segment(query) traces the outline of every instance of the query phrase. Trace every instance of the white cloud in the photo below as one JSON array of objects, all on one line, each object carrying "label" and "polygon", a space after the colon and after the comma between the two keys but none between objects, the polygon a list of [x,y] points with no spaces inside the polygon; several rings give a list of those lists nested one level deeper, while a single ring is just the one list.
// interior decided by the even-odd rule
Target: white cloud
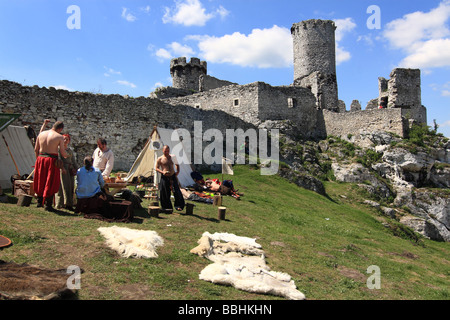
[{"label": "white cloud", "polygon": [[444,123],[440,124],[439,123],[439,127],[450,127],[450,120],[445,121]]},{"label": "white cloud", "polygon": [[112,75],[121,75],[121,72],[119,71],[117,71],[111,68],[109,68],[105,66],[104,65],[104,69],[107,71],[104,73],[104,76],[108,77]]},{"label": "white cloud", "polygon": [[140,10],[141,11],[147,14],[149,14],[151,10],[151,8],[148,4],[146,7],[141,7]]},{"label": "white cloud", "polygon": [[75,91],[75,90],[68,87],[64,85],[58,85],[54,86],[51,86],[54,88],[58,90],[64,90],[71,91]]},{"label": "white cloud", "polygon": [[428,68],[450,66],[449,52],[450,50],[450,30],[446,24],[450,18],[450,0],[443,0],[437,8],[433,9],[426,13],[419,11],[404,15],[402,18],[394,20],[387,24],[383,34],[393,48],[402,50],[408,55],[400,62],[400,66],[414,68]]},{"label": "white cloud", "polygon": [[440,92],[441,96],[446,97],[450,97],[450,81],[442,85],[435,83],[430,84],[429,86],[432,90],[436,92]]},{"label": "white cloud", "polygon": [[[195,35],[187,36],[184,40],[197,42],[200,57],[211,63],[227,63],[244,67],[272,68],[289,67],[293,65],[293,42],[290,29],[281,27],[275,25],[271,28],[261,29],[253,29],[251,33],[247,35],[237,32],[219,37],[204,35]],[[347,33],[355,29],[356,25],[351,18],[335,20],[337,26],[336,35],[336,58],[338,64],[351,59],[351,54],[339,45],[339,41],[341,41]],[[162,59],[169,59],[173,57],[191,57],[197,53],[190,47],[177,42],[173,42],[165,47],[156,50],[155,55]],[[148,50],[153,51],[155,46],[149,45]]]},{"label": "white cloud", "polygon": [[353,22],[352,18],[347,18],[345,19],[338,19],[334,20],[336,27],[335,39],[336,41],[336,64],[338,65],[342,63],[351,59],[351,54],[342,47],[339,42],[343,39],[346,34],[356,28],[356,24]]},{"label": "white cloud", "polygon": [[400,62],[400,65],[404,67],[415,68],[434,68],[450,66],[450,38],[448,39],[443,39],[429,40],[425,42]]},{"label": "white cloud", "polygon": [[128,9],[126,8],[122,8],[122,13],[121,17],[130,22],[135,22],[133,21],[137,20],[137,17],[130,13],[128,13]]},{"label": "white cloud", "polygon": [[187,0],[181,1],[177,0],[174,8],[165,7],[165,13],[163,17],[163,23],[169,23],[180,24],[186,26],[203,26],[210,20],[219,15],[222,18],[226,17],[230,12],[221,6],[214,12],[207,13],[201,2],[198,0]]},{"label": "white cloud", "polygon": [[338,65],[342,63],[351,59],[351,53],[342,48],[336,42],[336,64]]},{"label": "white cloud", "polygon": [[337,42],[341,41],[345,35],[347,33],[351,31],[356,28],[356,24],[353,22],[352,18],[347,18],[343,19],[338,19],[334,20],[336,27],[335,38]]},{"label": "white cloud", "polygon": [[115,82],[121,85],[124,85],[132,88],[136,88],[136,85],[128,81],[124,80],[119,80]]},{"label": "white cloud", "polygon": [[[172,42],[166,46],[166,49],[162,48],[156,50],[155,55],[159,58],[164,59],[162,60],[170,59],[176,57],[191,57],[195,54],[194,50],[190,47],[186,45],[183,45],[177,42]],[[148,48],[151,52],[153,50],[153,46],[149,46]]]},{"label": "white cloud", "polygon": [[223,19],[228,16],[230,12],[222,6],[220,6],[218,10],[217,8],[217,11],[216,11],[219,16]]},{"label": "white cloud", "polygon": [[158,49],[155,54],[157,57],[162,59],[164,60],[173,58],[172,57],[172,55],[168,50],[164,49],[160,48],[162,49]]},{"label": "white cloud", "polygon": [[201,56],[207,61],[215,63],[228,63],[241,66],[248,67],[270,68],[271,67],[286,67],[291,65],[293,61],[293,56],[292,37],[289,29],[276,26],[269,29],[255,29],[248,35],[243,34],[238,32],[220,37],[210,36],[191,36],[186,39],[191,40],[197,40]]},{"label": "white cloud", "polygon": [[160,82],[156,82],[158,83],[155,83],[153,87],[152,86],[151,91],[155,91],[157,88],[164,87],[164,84]]},{"label": "white cloud", "polygon": [[192,56],[195,52],[194,51],[192,48],[186,45],[181,45],[180,43],[176,42],[172,42],[172,43],[168,45],[168,47],[175,56],[184,56],[188,57]]},{"label": "white cloud", "polygon": [[375,44],[373,39],[371,35],[360,35],[359,37],[358,35],[357,42],[361,42],[361,41],[365,42],[368,46],[373,47],[374,45]]}]

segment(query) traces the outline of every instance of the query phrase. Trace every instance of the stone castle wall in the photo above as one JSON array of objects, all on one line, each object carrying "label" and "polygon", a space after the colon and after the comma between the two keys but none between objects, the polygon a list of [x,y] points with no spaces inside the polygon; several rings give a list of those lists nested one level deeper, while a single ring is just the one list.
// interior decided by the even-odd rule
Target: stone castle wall
[{"label": "stone castle wall", "polygon": [[190,106],[197,109],[210,110],[219,110],[225,112],[241,119],[255,126],[259,126],[263,122],[269,120],[283,120],[290,119],[297,126],[297,130],[307,137],[325,136],[325,131],[317,126],[317,112],[315,103],[316,99],[309,89],[292,86],[274,87],[262,82],[256,82],[245,85],[230,85],[223,87],[178,98],[165,99],[164,101],[175,106],[180,104]]},{"label": "stone castle wall", "polygon": [[197,93],[188,96],[176,98],[166,99],[164,101],[174,106],[181,105],[186,105],[201,110],[222,111],[233,116],[241,118],[243,121],[254,124],[258,123],[258,86],[256,82],[248,85],[230,85],[225,87]]},{"label": "stone castle wall", "polygon": [[368,131],[382,131],[391,132],[403,137],[404,137],[407,124],[405,124],[402,115],[402,109],[398,108],[394,108],[390,109],[382,109],[364,110],[341,113],[337,113],[326,110],[323,113],[327,135],[340,136],[344,134],[359,137],[361,130]]},{"label": "stone castle wall", "polygon": [[316,100],[314,95],[309,89],[295,86],[289,86],[273,87],[264,83],[260,83],[259,88],[259,117],[260,121],[275,120],[283,120],[290,119],[295,126],[298,132],[305,138],[323,138],[327,136],[323,126],[319,124],[318,120],[320,113],[316,107]]},{"label": "stone castle wall", "polygon": [[223,80],[207,75],[201,75],[199,79],[199,91],[206,91],[226,86],[234,84],[235,85],[238,83],[233,83],[229,81]]},{"label": "stone castle wall", "polygon": [[29,125],[38,134],[43,122],[47,118],[53,121],[62,120],[65,125],[64,133],[69,133],[72,137],[71,146],[75,152],[79,165],[86,155],[91,155],[96,147],[96,142],[99,137],[104,137],[115,154],[116,159],[114,169],[128,171],[149,137],[154,125],[166,128],[183,128],[193,132],[195,121],[202,121],[203,132],[210,128],[218,129],[225,134],[226,129],[241,129],[246,130],[254,126],[238,118],[221,111],[202,110],[183,105],[173,106],[158,99],[146,98],[130,98],[126,96],[96,94],[81,92],[72,92],[50,88],[33,87],[23,86],[17,83],[4,80],[0,82],[0,112],[7,113],[19,113],[23,115],[12,125]]}]

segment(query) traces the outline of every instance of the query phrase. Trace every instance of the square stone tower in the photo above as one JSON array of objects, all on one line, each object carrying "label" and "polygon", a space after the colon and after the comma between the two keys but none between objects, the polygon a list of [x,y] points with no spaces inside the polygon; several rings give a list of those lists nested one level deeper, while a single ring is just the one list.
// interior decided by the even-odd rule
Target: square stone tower
[{"label": "square stone tower", "polygon": [[171,60],[170,67],[170,71],[172,78],[173,88],[191,90],[196,91],[200,90],[199,86],[199,81],[200,77],[207,74],[207,65],[206,61],[201,61],[197,58],[192,57],[188,64],[185,57],[179,57]]}]

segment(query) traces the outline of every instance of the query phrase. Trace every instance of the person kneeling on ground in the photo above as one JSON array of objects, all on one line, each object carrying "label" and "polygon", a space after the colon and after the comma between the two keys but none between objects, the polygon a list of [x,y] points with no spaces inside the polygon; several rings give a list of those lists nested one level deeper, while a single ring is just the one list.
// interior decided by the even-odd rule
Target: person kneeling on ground
[{"label": "person kneeling on ground", "polygon": [[78,201],[75,209],[75,213],[82,213],[86,214],[93,213],[100,213],[104,204],[107,200],[107,196],[102,190],[105,184],[100,170],[93,167],[93,160],[91,156],[86,156],[84,159],[84,166],[78,169],[76,178],[77,184],[76,194]]}]

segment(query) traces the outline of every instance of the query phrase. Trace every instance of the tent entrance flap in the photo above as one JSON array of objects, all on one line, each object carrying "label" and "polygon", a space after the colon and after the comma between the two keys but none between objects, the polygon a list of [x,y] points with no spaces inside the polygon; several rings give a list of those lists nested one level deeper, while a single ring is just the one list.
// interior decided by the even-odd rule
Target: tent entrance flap
[{"label": "tent entrance flap", "polygon": [[30,139],[27,134],[27,130],[23,127],[14,126],[10,125],[0,133],[0,153],[0,186],[4,189],[12,188],[11,176],[20,173],[20,175],[28,175],[33,172],[36,159],[34,147]]},{"label": "tent entrance flap", "polygon": [[166,145],[170,147],[171,153],[175,148],[182,151],[182,155],[175,154],[178,160],[180,167],[180,172],[178,177],[181,187],[184,187],[195,184],[190,175],[192,171],[190,164],[185,151],[186,150],[178,134],[177,130],[160,128],[156,127],[152,132],[149,139],[131,167],[125,180],[130,182],[135,178],[143,177],[147,178],[153,175],[155,186],[160,182],[160,174],[156,172],[155,165],[157,160],[162,154],[162,148]]}]

